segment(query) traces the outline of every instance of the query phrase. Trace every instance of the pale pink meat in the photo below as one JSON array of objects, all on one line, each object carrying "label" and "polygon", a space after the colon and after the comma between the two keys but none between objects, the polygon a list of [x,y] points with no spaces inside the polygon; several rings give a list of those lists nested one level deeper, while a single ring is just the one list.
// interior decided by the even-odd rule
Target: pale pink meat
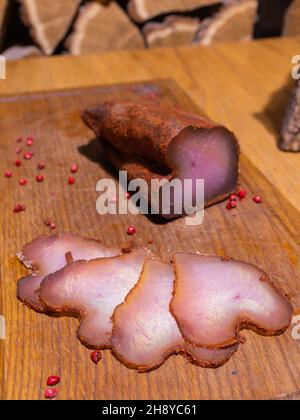
[{"label": "pale pink meat", "polygon": [[79,339],[88,347],[99,349],[110,347],[112,324],[111,317],[117,305],[123,302],[128,293],[138,281],[145,261],[152,254],[148,251],[141,248],[118,257],[104,258],[87,261],[75,261],[59,271],[46,277],[43,281],[40,288],[40,298],[50,312],[79,317],[80,321],[78,332]]},{"label": "pale pink meat", "polygon": [[17,290],[18,298],[36,311],[43,312],[44,308],[39,299],[38,290],[42,281],[48,274],[56,272],[65,266],[67,262],[65,255],[69,253],[73,260],[77,260],[81,259],[88,260],[98,258],[120,255],[122,252],[119,248],[106,247],[100,241],[93,239],[87,239],[75,234],[67,233],[61,233],[49,236],[42,236],[36,239],[24,246],[21,252],[17,254],[18,258],[25,266],[33,271],[33,273],[19,280]]},{"label": "pale pink meat", "polygon": [[[189,197],[185,196],[186,202],[195,203],[195,192],[196,194],[195,179],[204,179],[204,199],[205,205],[209,204],[214,201],[216,197],[224,197],[236,189],[237,179],[238,174],[236,170],[237,164],[236,146],[232,139],[232,134],[222,127],[217,127],[209,130],[203,129],[195,129],[191,127],[187,127],[180,132],[170,143],[167,152],[167,159],[171,167],[175,169],[177,177],[183,181],[191,178],[193,187],[191,191],[187,190],[187,194],[193,194]],[[181,197],[175,197],[175,201]]]},{"label": "pale pink meat", "polygon": [[199,365],[206,367],[217,367],[226,362],[237,349],[237,345],[227,349],[215,350],[202,349],[185,343],[175,320],[169,310],[169,305],[172,295],[174,276],[173,267],[169,264],[154,260],[148,260],[145,264],[140,280],[128,295],[125,301],[115,309],[113,316],[113,323],[112,346],[113,352],[118,359],[129,367],[144,371],[151,370],[160,366],[170,355],[181,352],[188,355],[190,360]]},{"label": "pale pink meat", "polygon": [[217,349],[240,342],[239,330],[244,328],[252,329],[261,334],[268,335],[275,335],[284,332],[290,323],[293,311],[292,307],[287,299],[270,281],[265,272],[255,266],[239,261],[223,259],[219,257],[185,253],[176,253],[174,258],[176,277],[174,293],[170,308],[184,337],[189,342],[202,347]]}]

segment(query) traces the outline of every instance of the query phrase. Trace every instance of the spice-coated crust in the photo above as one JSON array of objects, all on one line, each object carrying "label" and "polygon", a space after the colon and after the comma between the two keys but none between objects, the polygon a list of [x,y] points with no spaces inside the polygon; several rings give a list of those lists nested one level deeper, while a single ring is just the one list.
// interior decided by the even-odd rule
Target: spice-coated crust
[{"label": "spice-coated crust", "polygon": [[[137,178],[140,174],[148,183],[154,178],[163,178],[166,173],[168,180],[177,177],[176,168],[171,168],[167,158],[167,150],[172,140],[185,128],[204,129],[223,128],[230,136],[234,145],[234,152],[236,156],[236,167],[232,169],[238,180],[240,147],[234,134],[224,127],[196,114],[189,113],[174,107],[159,106],[151,103],[117,102],[106,102],[98,107],[83,112],[82,118],[86,125],[94,131],[97,136],[104,142],[108,152],[108,158],[118,169],[127,170],[130,179]],[[226,198],[234,190],[230,190],[220,197],[214,197],[206,206],[213,204]],[[143,160],[155,166],[156,171],[149,167]]]},{"label": "spice-coated crust", "polygon": [[[222,343],[217,343],[213,345],[208,346],[202,343],[197,343],[189,340],[184,334],[181,327],[180,328],[180,323],[175,314],[172,305],[174,297],[179,295],[176,292],[178,282],[177,277],[176,266],[174,265],[175,276],[174,281],[173,296],[170,303],[170,311],[173,316],[177,322],[179,328],[185,340],[194,346],[198,346],[204,348],[215,350],[227,348],[236,344],[242,344],[244,341],[243,337],[240,335],[240,331],[245,330],[250,330],[260,335],[267,336],[277,336],[283,334],[287,329],[290,325],[292,319],[293,313],[293,308],[287,296],[275,283],[271,281],[267,273],[260,269],[262,273],[263,282],[264,281],[270,284],[285,300],[289,304],[291,313],[288,323],[284,327],[280,329],[269,329],[267,330],[261,326],[253,323],[248,319],[241,314],[238,320],[237,319],[235,336]],[[226,258],[225,262],[234,261],[243,262],[232,258]],[[251,267],[258,268],[254,264],[248,263]],[[216,255],[200,254],[198,255],[212,256],[216,257]]]}]

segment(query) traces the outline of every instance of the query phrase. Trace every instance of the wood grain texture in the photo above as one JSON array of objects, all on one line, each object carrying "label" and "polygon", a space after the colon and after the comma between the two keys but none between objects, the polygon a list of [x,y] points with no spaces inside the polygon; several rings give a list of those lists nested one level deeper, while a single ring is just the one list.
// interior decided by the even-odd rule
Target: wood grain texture
[{"label": "wood grain texture", "polygon": [[209,6],[223,2],[222,0],[218,1],[219,0],[162,0],[158,1],[148,0],[130,0],[127,7],[129,13],[132,18],[138,22],[142,22],[146,21],[155,16],[168,13],[170,12],[191,11],[201,7]]},{"label": "wood grain texture", "polygon": [[[134,239],[137,244],[144,245],[153,238],[153,245],[149,247],[167,262],[174,251],[196,251],[226,255],[256,264],[268,272],[284,291],[291,294],[294,307],[300,309],[299,251],[300,247],[299,235],[300,215],[251,163],[246,157],[242,156],[242,184],[251,194],[261,194],[264,203],[257,207],[250,198],[241,203],[236,213],[227,211],[224,202],[206,210],[204,224],[197,227],[187,227],[183,218],[166,224],[158,224],[141,215],[137,216],[97,215],[95,208],[97,194],[95,190],[96,183],[100,178],[111,174],[97,141],[80,120],[80,111],[108,99],[148,100],[149,92],[154,92],[162,103],[178,103],[188,110],[196,107],[174,82],[159,82],[144,84],[93,88],[37,94],[2,97],[0,103],[1,152],[0,173],[11,167],[15,157],[15,139],[21,135],[32,134],[36,139],[33,158],[18,169],[13,167],[14,177],[10,179],[1,178],[2,207],[1,218],[1,251],[2,311],[7,319],[7,337],[4,351],[5,381],[4,398],[19,399],[42,399],[47,377],[54,374],[60,374],[63,380],[59,390],[59,399],[223,399],[278,398],[296,395],[300,390],[299,342],[292,339],[290,329],[285,335],[275,338],[259,337],[252,333],[245,333],[247,341],[228,364],[217,370],[206,370],[187,364],[181,357],[172,357],[158,370],[148,374],[139,374],[122,366],[107,351],[98,367],[92,364],[88,352],[75,337],[76,319],[56,319],[34,313],[16,300],[16,281],[26,270],[16,261],[15,254],[22,245],[38,235],[49,232],[43,222],[44,218],[54,218],[59,229],[98,237],[111,246],[128,242],[126,227],[133,223],[138,230]],[[46,160],[45,180],[42,184],[35,183],[36,165],[39,160]],[[73,186],[67,185],[70,163],[77,162],[80,168]],[[14,215],[11,210],[16,202],[24,202],[27,206],[26,212]],[[19,187],[17,180],[20,175],[28,177],[29,182],[26,187]]]},{"label": "wood grain texture", "polygon": [[58,57],[31,59],[7,65],[7,79],[0,82],[0,95],[48,90],[71,88],[80,86],[109,85],[116,83],[136,82],[161,78],[173,78],[187,92],[191,99],[213,119],[231,128],[239,137],[243,152],[251,161],[285,197],[294,206],[300,211],[300,188],[299,177],[300,153],[292,155],[278,150],[277,142],[289,97],[294,84],[290,74],[292,67],[291,58],[300,51],[300,38],[285,38],[242,43],[213,45],[209,48],[195,47],[172,49],[167,48],[154,50],[111,53],[81,57]]},{"label": "wood grain texture", "polygon": [[31,35],[46,55],[51,55],[54,51],[67,32],[75,16],[81,0],[66,0],[57,2],[50,0],[19,0],[21,4],[21,16],[24,22],[24,24],[30,26]]},{"label": "wood grain texture", "polygon": [[144,48],[145,44],[143,38],[136,25],[130,19],[119,5],[115,2],[110,3],[106,7],[94,1],[81,7],[78,18],[75,23],[74,30],[67,40],[66,45],[71,54],[77,55],[107,51]]}]

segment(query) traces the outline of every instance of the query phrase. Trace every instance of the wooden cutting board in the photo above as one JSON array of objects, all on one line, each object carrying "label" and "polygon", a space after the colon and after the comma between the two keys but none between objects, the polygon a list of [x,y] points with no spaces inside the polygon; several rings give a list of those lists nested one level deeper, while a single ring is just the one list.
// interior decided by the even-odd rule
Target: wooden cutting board
[{"label": "wooden cutting board", "polygon": [[[112,176],[111,169],[92,134],[81,121],[80,114],[86,107],[94,106],[105,100],[120,99],[155,101],[179,105],[188,110],[195,110],[195,106],[173,81],[159,81],[155,83],[101,87],[19,96],[0,97],[1,154],[0,173],[12,168],[14,177],[7,179],[1,175],[1,311],[6,320],[7,338],[0,343],[4,356],[4,380],[1,372],[3,399],[42,399],[48,375],[58,374],[63,378],[59,390],[59,399],[204,399],[297,398],[300,394],[300,341],[292,339],[291,328],[281,337],[268,338],[245,332],[246,341],[228,364],[216,370],[207,370],[188,364],[183,357],[171,357],[159,370],[146,374],[140,374],[123,366],[111,356],[109,351],[103,352],[103,360],[97,367],[90,361],[90,353],[76,339],[77,320],[69,318],[53,318],[35,313],[16,300],[16,281],[27,271],[16,261],[15,254],[27,242],[39,235],[52,233],[44,223],[45,218],[55,221],[59,230],[77,232],[86,236],[96,236],[109,245],[123,245],[129,241],[126,231],[127,225],[135,225],[137,229],[134,239],[137,244],[146,245],[151,238],[154,245],[147,245],[167,262],[174,251],[195,251],[225,255],[256,264],[268,272],[284,291],[290,294],[295,308],[300,308],[299,252],[300,248],[299,234],[300,216],[252,165],[244,156],[241,165],[241,184],[249,191],[249,197],[239,204],[237,211],[227,211],[223,202],[206,210],[204,224],[196,227],[186,226],[183,218],[164,224],[155,223],[143,215],[133,216],[97,215],[95,206],[98,195],[95,188],[97,181],[102,177]],[[33,134],[35,142],[31,149],[35,152],[31,160],[25,162],[22,155],[16,155],[16,146],[27,150],[24,143],[16,144],[16,138]],[[46,161],[45,182],[37,183],[35,178],[38,161]],[[67,182],[72,162],[79,165],[75,185],[70,186]],[[26,204],[26,211],[18,215],[12,211],[16,203]],[[264,202],[260,205],[254,204],[251,198],[255,193],[261,195]],[[28,185],[22,187],[17,183],[20,177],[28,178]],[[20,156],[22,163],[20,168],[14,167],[14,162]]]}]

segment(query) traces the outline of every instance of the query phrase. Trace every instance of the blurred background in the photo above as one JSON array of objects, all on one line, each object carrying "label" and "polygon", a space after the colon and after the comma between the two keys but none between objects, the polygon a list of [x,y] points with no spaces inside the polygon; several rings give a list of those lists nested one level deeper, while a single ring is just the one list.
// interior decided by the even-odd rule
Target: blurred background
[{"label": "blurred background", "polygon": [[9,61],[27,57],[60,54],[68,54],[77,55],[107,51],[188,45],[195,44],[209,45],[216,42],[241,41],[267,37],[295,36],[300,35],[300,0],[139,0],[21,0],[0,0],[0,51]]}]

